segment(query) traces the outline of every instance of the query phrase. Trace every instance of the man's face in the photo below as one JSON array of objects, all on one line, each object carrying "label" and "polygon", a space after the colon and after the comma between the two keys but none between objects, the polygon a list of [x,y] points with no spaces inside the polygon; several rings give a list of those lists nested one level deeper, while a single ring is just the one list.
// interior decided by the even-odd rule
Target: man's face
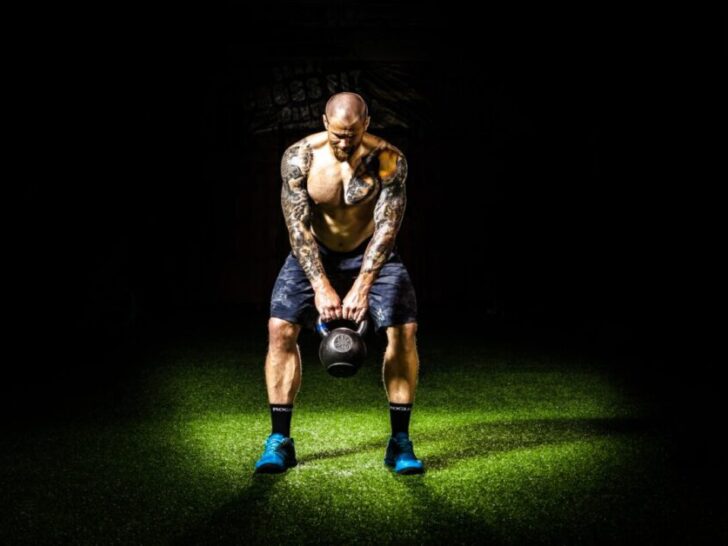
[{"label": "man's face", "polygon": [[353,122],[348,122],[333,118],[328,119],[324,114],[324,124],[327,130],[329,143],[337,160],[344,161],[348,159],[357,149],[362,141],[364,133],[368,124],[368,119],[364,121],[360,120]]}]

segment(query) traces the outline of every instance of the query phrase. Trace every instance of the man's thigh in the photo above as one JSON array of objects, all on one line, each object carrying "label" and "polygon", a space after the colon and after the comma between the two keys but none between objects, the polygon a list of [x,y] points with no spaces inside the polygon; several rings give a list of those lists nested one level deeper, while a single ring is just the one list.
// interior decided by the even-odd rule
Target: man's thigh
[{"label": "man's thigh", "polygon": [[371,288],[369,296],[369,314],[374,322],[375,330],[377,333],[390,326],[415,322],[417,321],[417,300],[415,290],[408,272],[399,255],[395,253],[384,265]]},{"label": "man's thigh", "polygon": [[278,275],[272,291],[270,305],[270,316],[285,320],[292,323],[299,324],[308,328],[313,328],[316,316],[316,311],[314,301],[314,292],[310,282],[298,261],[293,255],[289,253]]}]

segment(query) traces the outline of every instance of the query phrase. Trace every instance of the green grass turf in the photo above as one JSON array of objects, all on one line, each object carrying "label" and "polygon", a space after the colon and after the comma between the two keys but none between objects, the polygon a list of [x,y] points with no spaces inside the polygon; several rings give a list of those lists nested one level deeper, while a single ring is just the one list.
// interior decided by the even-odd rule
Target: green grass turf
[{"label": "green grass turf", "polygon": [[0,542],[128,544],[333,543],[419,544],[424,543],[559,544],[698,543],[714,517],[698,504],[697,493],[684,482],[671,461],[668,430],[658,425],[652,402],[628,393],[595,362],[490,350],[445,338],[420,344],[421,374],[410,430],[417,456],[426,464],[426,475],[395,476],[382,465],[390,422],[381,378],[380,353],[373,349],[364,368],[351,380],[327,377],[317,360],[313,343],[304,346],[304,381],[291,422],[300,465],[281,475],[254,475],[252,471],[270,427],[263,372],[264,340],[238,345],[236,341],[194,339],[165,346],[152,354],[120,395],[99,403],[73,418],[60,418],[7,439],[1,464],[5,504]]}]

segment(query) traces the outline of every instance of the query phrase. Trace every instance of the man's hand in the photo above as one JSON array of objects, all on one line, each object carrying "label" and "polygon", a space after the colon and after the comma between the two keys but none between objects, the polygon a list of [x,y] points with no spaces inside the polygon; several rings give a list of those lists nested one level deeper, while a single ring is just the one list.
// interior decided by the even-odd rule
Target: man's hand
[{"label": "man's hand", "polygon": [[359,323],[365,318],[368,310],[368,301],[369,289],[357,279],[343,301],[343,318],[349,320]]},{"label": "man's hand", "polygon": [[328,282],[315,290],[315,306],[320,315],[322,322],[328,322],[332,320],[342,318],[342,306],[340,298],[332,286]]}]

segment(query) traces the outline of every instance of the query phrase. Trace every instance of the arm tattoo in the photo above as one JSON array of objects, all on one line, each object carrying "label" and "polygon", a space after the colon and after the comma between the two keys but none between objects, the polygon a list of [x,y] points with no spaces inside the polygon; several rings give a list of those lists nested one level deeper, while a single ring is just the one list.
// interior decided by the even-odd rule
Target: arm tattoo
[{"label": "arm tattoo", "polygon": [[283,181],[281,195],[281,202],[285,220],[289,233],[289,239],[293,253],[313,286],[325,276],[324,270],[321,262],[319,250],[310,228],[311,219],[308,193],[306,189],[306,181],[312,161],[312,153],[310,145],[304,139],[288,148],[283,155],[281,163],[281,174]]},{"label": "arm tattoo", "polygon": [[358,166],[347,187],[344,198],[346,204],[350,205],[358,203],[362,201],[377,189],[379,181],[378,173],[379,167],[378,155],[372,153],[362,159]]},{"label": "arm tattoo", "polygon": [[406,199],[405,182],[407,175],[407,162],[402,154],[397,158],[396,169],[392,176],[382,180],[383,187],[374,210],[375,231],[365,253],[362,269],[362,273],[373,273],[375,277],[389,257],[395,243],[395,239],[402,221],[406,206]]}]

